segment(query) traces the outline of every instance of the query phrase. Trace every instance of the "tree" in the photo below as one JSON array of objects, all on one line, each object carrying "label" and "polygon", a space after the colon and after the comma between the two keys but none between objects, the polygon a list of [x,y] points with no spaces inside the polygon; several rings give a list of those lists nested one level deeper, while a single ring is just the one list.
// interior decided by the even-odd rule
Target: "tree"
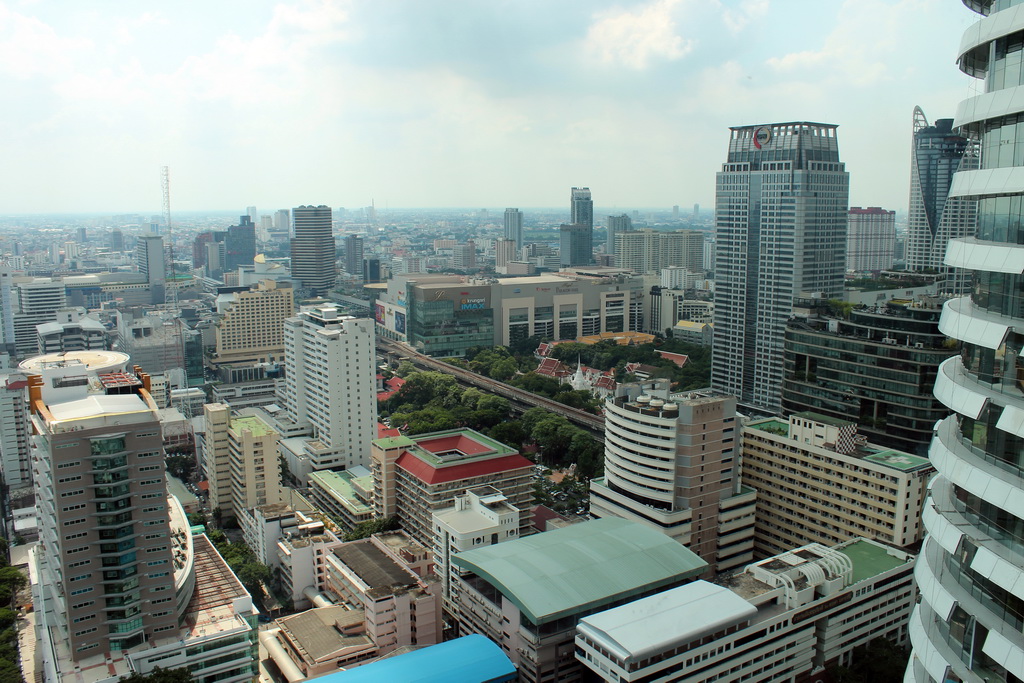
[{"label": "tree", "polygon": [[404,360],[399,363],[395,373],[395,374],[402,378],[405,378],[417,371],[415,367],[410,361]]},{"label": "tree", "polygon": [[395,516],[387,518],[377,518],[360,523],[344,536],[344,541],[352,541],[367,538],[375,534],[400,529],[400,524]]},{"label": "tree", "polygon": [[15,567],[5,566],[0,569],[0,604],[9,605],[18,591],[27,585],[27,579],[23,573]]},{"label": "tree", "polygon": [[498,361],[491,367],[490,378],[500,381],[506,381],[515,375],[518,370],[518,364],[514,358],[508,357]]},{"label": "tree", "polygon": [[238,572],[238,578],[245,587],[253,593],[259,593],[259,588],[261,584],[268,583],[272,576],[271,569],[265,564],[258,562],[250,562],[241,566]]},{"label": "tree", "polygon": [[122,676],[119,680],[120,683],[191,683],[194,679],[190,671],[186,668],[168,669],[163,669],[156,667],[153,671],[147,674],[142,674],[134,672],[127,676]]}]

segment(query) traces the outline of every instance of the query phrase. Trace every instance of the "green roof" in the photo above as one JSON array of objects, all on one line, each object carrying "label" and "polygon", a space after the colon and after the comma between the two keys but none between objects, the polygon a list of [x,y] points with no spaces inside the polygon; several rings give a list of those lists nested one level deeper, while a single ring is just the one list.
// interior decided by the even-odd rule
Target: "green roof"
[{"label": "green roof", "polygon": [[932,467],[928,459],[906,453],[896,450],[889,449],[870,455],[864,457],[863,459],[890,467],[905,472],[913,471],[919,469]]},{"label": "green roof", "polygon": [[[886,547],[866,540],[856,540],[835,548],[839,552],[849,557],[853,565],[852,584],[868,579],[905,564],[907,560],[892,555]],[[896,549],[891,552],[901,552]]]},{"label": "green roof", "polygon": [[362,488],[367,489],[372,476],[368,475],[364,477],[353,477],[349,471],[337,471],[323,470],[310,473],[309,480],[318,482],[328,494],[354,514],[366,514],[372,512],[372,508],[358,497],[353,486],[353,481]]},{"label": "green roof", "polygon": [[241,416],[231,418],[230,429],[239,432],[246,430],[250,431],[254,437],[267,436],[265,435],[276,433],[274,429],[257,416]]},{"label": "green roof", "polygon": [[795,413],[793,416],[815,421],[821,423],[836,426],[845,426],[853,424],[855,423],[852,421],[835,418],[811,411],[804,411],[806,412]]},{"label": "green roof", "polygon": [[589,613],[613,602],[672,585],[701,574],[707,567],[707,563],[675,540],[646,525],[617,518],[602,518],[453,555],[453,564],[483,577],[519,608],[530,621],[538,625],[569,615]]},{"label": "green roof", "polygon": [[415,445],[415,441],[409,437],[403,436],[399,436],[395,437],[387,437],[374,440],[373,443],[383,450],[389,450],[401,447],[409,447]]},{"label": "green roof", "polygon": [[760,420],[748,423],[744,428],[756,429],[783,436],[788,436],[789,430],[789,422],[778,418],[767,418],[769,419]]}]

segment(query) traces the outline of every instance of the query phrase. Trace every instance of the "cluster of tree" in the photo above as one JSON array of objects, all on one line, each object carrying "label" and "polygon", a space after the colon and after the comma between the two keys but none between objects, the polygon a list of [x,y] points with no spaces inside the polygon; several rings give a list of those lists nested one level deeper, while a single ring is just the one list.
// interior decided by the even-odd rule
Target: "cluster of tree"
[{"label": "cluster of tree", "polygon": [[231,542],[221,530],[213,530],[208,533],[209,539],[244,586],[255,598],[263,594],[262,588],[272,577],[271,569],[266,565],[259,562],[253,550],[243,542]]},{"label": "cluster of tree", "polygon": [[[665,378],[671,381],[675,390],[683,391],[707,387],[710,383],[710,371],[711,355],[710,348],[675,340],[659,339],[655,343],[623,346],[609,340],[590,345],[568,342],[559,344],[552,349],[549,355],[573,367],[578,361],[588,366],[602,371],[615,370],[616,381],[628,381],[635,379],[624,370],[628,363],[641,363],[658,369],[651,375],[656,378]],[[658,355],[657,350],[688,355],[688,362],[680,367],[670,360]]]},{"label": "cluster of tree", "polygon": [[188,483],[192,481],[196,474],[197,467],[194,454],[186,453],[173,454],[169,451],[165,459],[167,470],[169,474],[183,482]]},{"label": "cluster of tree", "polygon": [[0,680],[21,683],[23,679],[21,673],[18,646],[17,614],[13,607],[14,599],[18,592],[27,585],[27,578],[21,571],[8,565],[6,552],[0,552],[0,604],[4,605],[0,609]]},{"label": "cluster of tree", "polygon": [[465,389],[458,384],[454,377],[438,372],[427,371],[408,374],[405,384],[389,399],[380,405],[380,415],[391,417],[391,424],[409,435],[462,427],[467,427],[483,432],[509,419],[511,412],[511,407],[507,399],[484,393],[474,388]]},{"label": "cluster of tree", "polygon": [[397,518],[393,517],[387,518],[377,518],[360,523],[344,535],[343,541],[353,541],[368,538],[373,535],[379,533],[398,530],[401,526]]},{"label": "cluster of tree", "polygon": [[[540,408],[529,409],[519,420],[512,419],[511,406],[506,399],[485,393],[475,388],[462,388],[451,375],[427,371],[408,374],[404,385],[389,399],[380,405],[380,414],[391,418],[391,424],[410,435],[463,427],[475,429],[523,452],[538,451],[544,462],[552,466],[577,465],[578,476],[585,479],[596,476],[602,469],[603,448],[588,432],[572,425],[567,419]],[[528,383],[533,379],[549,380],[529,373],[520,378]]]}]

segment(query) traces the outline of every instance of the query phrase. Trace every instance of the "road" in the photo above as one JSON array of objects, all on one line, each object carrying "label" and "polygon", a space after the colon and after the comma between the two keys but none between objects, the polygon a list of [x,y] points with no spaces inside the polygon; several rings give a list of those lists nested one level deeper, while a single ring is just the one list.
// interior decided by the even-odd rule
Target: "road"
[{"label": "road", "polygon": [[416,367],[445,373],[453,376],[461,382],[503,397],[517,404],[532,407],[540,407],[567,418],[571,422],[589,431],[594,437],[603,442],[604,438],[604,418],[587,412],[564,405],[550,399],[452,365],[426,355],[419,353],[403,343],[383,338],[377,336],[377,347],[385,352],[410,361]]}]

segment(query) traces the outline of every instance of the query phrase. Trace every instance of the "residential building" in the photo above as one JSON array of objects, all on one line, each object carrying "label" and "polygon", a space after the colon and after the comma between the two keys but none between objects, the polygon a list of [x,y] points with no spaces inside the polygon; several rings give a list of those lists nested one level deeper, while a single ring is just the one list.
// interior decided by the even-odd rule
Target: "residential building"
[{"label": "residential building", "polygon": [[[906,267],[912,271],[939,272],[947,277],[943,290],[947,294],[967,294],[971,285],[967,271],[950,269],[943,259],[949,240],[973,236],[976,230],[978,205],[974,198],[950,195],[954,176],[958,172],[979,169],[979,153],[987,152],[998,159],[1005,149],[1014,145],[997,142],[991,146],[992,137],[988,137],[992,150],[980,150],[977,142],[964,133],[953,130],[953,119],[938,119],[930,126],[920,107],[915,107],[913,114],[913,134],[911,164],[911,181],[906,244]],[[1014,165],[1012,150],[1008,159],[991,162],[1003,167]]]},{"label": "residential building", "polygon": [[519,537],[519,526],[520,510],[508,503],[508,498],[493,486],[480,486],[468,490],[462,495],[455,496],[453,506],[433,512],[433,525],[434,537],[433,550],[434,572],[441,580],[442,605],[447,613],[455,613],[452,601],[452,590],[457,578],[466,574],[453,565],[452,558],[455,554],[476,548],[512,540]]},{"label": "residential building", "polygon": [[456,269],[469,270],[476,268],[476,246],[474,240],[470,240],[463,244],[456,244],[452,250],[452,267]]},{"label": "residential building", "polygon": [[215,327],[215,350],[210,362],[213,367],[241,365],[247,366],[284,361],[284,321],[294,315],[294,301],[293,290],[289,282],[282,283],[271,280],[263,280],[247,291],[235,291],[218,295],[216,304],[219,317]]},{"label": "residential building", "polygon": [[834,545],[855,537],[867,537],[898,547],[911,547],[923,538],[922,513],[934,467],[925,458],[869,444],[857,432],[857,424],[812,413],[798,413],[785,420],[774,418],[749,421],[743,428],[742,462],[742,483],[758,491],[754,543],[755,554],[760,557],[776,554],[807,543]]},{"label": "residential building", "polygon": [[941,363],[933,393],[954,414],[937,424],[929,456],[939,474],[933,479],[924,521],[928,533],[914,574],[923,599],[909,622],[914,654],[904,680],[921,682],[953,680],[1024,681],[1024,592],[1024,419],[1024,397],[1021,392],[1024,321],[1020,292],[1024,264],[1021,225],[1013,214],[1023,195],[1018,181],[1024,164],[1016,150],[1024,141],[1015,126],[1024,106],[1019,99],[1019,66],[1024,47],[1020,39],[1022,3],[1018,0],[991,2],[983,1],[964,3],[983,17],[965,30],[957,61],[962,72],[979,79],[978,94],[960,104],[954,125],[958,133],[981,142],[981,169],[961,170],[953,177],[949,200],[977,201],[977,232],[950,238],[942,265],[970,272],[974,285],[970,295],[947,301],[940,319],[940,331],[961,341],[961,353]]},{"label": "residential building", "polygon": [[516,244],[514,240],[506,238],[496,239],[495,248],[495,267],[497,272],[502,273],[503,269],[507,270],[507,266],[510,262],[518,260]]},{"label": "residential building", "polygon": [[[628,214],[623,213],[619,216],[608,216],[606,221],[607,231],[606,253],[617,256],[617,235],[633,231],[632,221]],[[617,259],[615,264],[618,265]]]},{"label": "residential building", "polygon": [[345,271],[350,276],[361,277],[363,273],[364,245],[364,238],[357,235],[347,235],[343,241],[345,257]]},{"label": "residential building", "polygon": [[623,602],[639,599],[688,583],[705,570],[705,563],[682,545],[643,524],[610,518],[583,522],[554,530],[456,554],[451,561],[466,574],[459,577],[453,595],[460,634],[481,634],[499,644],[517,667],[521,682],[559,681],[569,682],[583,680],[583,666],[573,657],[576,628],[581,619]]},{"label": "residential building", "polygon": [[433,514],[454,504],[455,497],[467,490],[489,485],[503,493],[510,504],[519,510],[517,528],[520,535],[530,534],[532,493],[532,463],[508,446],[469,429],[459,429],[418,435],[414,438],[403,436],[382,438],[373,442],[370,468],[373,479],[373,507],[377,517],[398,517],[405,532],[422,545],[433,548],[434,540]]},{"label": "residential building", "polygon": [[649,526],[683,544],[706,562],[709,575],[742,566],[752,561],[756,493],[741,485],[739,473],[740,437],[734,397],[707,390],[670,394],[668,379],[622,384],[605,403],[605,444],[604,477],[590,481],[590,512],[595,518],[620,517]]},{"label": "residential building", "polygon": [[567,267],[591,264],[593,259],[592,228],[584,224],[561,224],[560,229],[560,267]]},{"label": "residential building", "polygon": [[504,214],[504,238],[510,240],[514,243],[517,257],[520,249],[524,246],[523,231],[523,214],[518,208],[506,208]]},{"label": "residential building", "polygon": [[915,557],[866,539],[854,539],[838,546],[808,545],[756,563],[718,583],[697,581],[581,619],[575,640],[577,657],[598,679],[615,683],[642,681],[701,683],[712,681],[798,681],[832,666],[850,667],[855,649],[881,636],[898,646],[907,643],[906,623],[916,598],[912,577]]},{"label": "residential building", "polygon": [[846,270],[851,271],[878,271],[891,269],[893,265],[896,235],[895,222],[895,212],[877,207],[852,207],[849,209],[846,254]]},{"label": "residential building", "polygon": [[340,670],[351,670],[378,657],[378,649],[365,630],[365,615],[361,609],[351,609],[344,606],[327,605],[310,609],[277,619],[274,628],[260,634],[260,641],[286,680],[303,681],[331,674]]},{"label": "residential building", "polygon": [[285,320],[284,330],[285,350],[285,379],[279,396],[281,405],[293,422],[309,424],[313,436],[299,441],[286,438],[282,443],[292,476],[303,479],[312,471],[327,469],[343,469],[357,465],[369,466],[371,440],[376,436],[377,416],[375,374],[374,320],[340,315],[336,307],[324,304],[303,307],[296,316]]},{"label": "residential building", "polygon": [[939,364],[957,353],[955,345],[938,329],[943,298],[921,297],[915,300],[895,300],[868,307],[852,308],[845,317],[820,300],[808,300],[806,308],[797,309],[786,327],[784,347],[785,361],[782,407],[785,414],[812,411],[835,419],[856,421],[860,433],[873,443],[926,457],[935,422],[948,416],[950,410],[931,395]]},{"label": "residential building", "polygon": [[363,258],[362,273],[363,282],[370,284],[381,282],[384,276],[381,266],[381,259],[374,257],[372,258]]},{"label": "residential building", "polygon": [[94,350],[103,350],[109,347],[106,327],[97,319],[86,315],[85,309],[81,307],[69,307],[56,310],[56,321],[36,325],[36,330],[39,353],[44,354]]},{"label": "residential building", "polygon": [[211,391],[213,402],[228,404],[231,408],[236,410],[249,407],[258,407],[267,406],[275,403],[277,399],[276,392],[276,380],[267,376],[266,368],[252,368],[253,375],[259,379],[223,384],[214,384]]},{"label": "residential building", "polygon": [[741,404],[777,413],[781,407],[784,330],[795,298],[840,298],[843,292],[849,176],[840,160],[835,125],[803,122],[791,122],[731,128],[728,156],[716,181],[715,337],[712,361],[712,387],[736,396]]},{"label": "residential building", "polygon": [[228,434],[230,428],[231,408],[225,404],[211,403],[205,405],[203,410],[204,426],[201,439],[197,439],[197,450],[202,470],[208,485],[209,505],[211,510],[224,510],[232,501],[232,488]]},{"label": "residential building", "polygon": [[341,471],[323,470],[310,473],[309,478],[309,498],[318,508],[337,522],[343,531],[347,532],[364,522],[370,521],[375,517],[372,505],[373,491],[373,479],[369,469],[360,465]]},{"label": "residential building", "polygon": [[333,289],[336,281],[335,254],[335,244],[332,232],[332,210],[327,205],[295,207],[292,211],[294,235],[291,239],[291,270],[293,278],[299,282],[301,288],[313,294],[321,295]]}]

